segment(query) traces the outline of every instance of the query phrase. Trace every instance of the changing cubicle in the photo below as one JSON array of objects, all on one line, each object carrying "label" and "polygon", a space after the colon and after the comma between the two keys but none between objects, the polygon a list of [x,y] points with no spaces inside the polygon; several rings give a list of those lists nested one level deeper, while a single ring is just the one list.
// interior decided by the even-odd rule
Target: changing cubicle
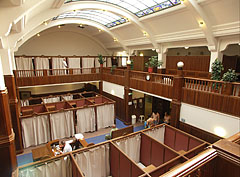
[{"label": "changing cubicle", "polygon": [[[100,95],[93,92],[89,92],[88,95],[94,96],[96,97],[83,98],[82,94],[70,94],[58,96],[53,96],[41,98],[42,100],[41,104],[39,104],[21,107],[21,114],[20,119],[23,142],[25,148],[42,144],[47,142],[51,140],[60,139],[70,137],[77,133],[92,132],[98,130],[102,128],[109,127],[114,124],[115,120],[115,102],[105,97]],[[88,94],[85,91],[84,94]]]},{"label": "changing cubicle", "polygon": [[[64,154],[59,157],[54,157],[48,160],[45,160],[28,165],[19,168],[19,177],[28,177],[32,174],[38,172],[38,165],[44,163],[45,166],[51,166],[51,163],[55,163],[54,158],[59,163],[68,164],[68,168],[71,172],[66,173],[65,167],[63,164],[64,169],[58,168],[49,172],[52,174],[49,176],[58,176],[60,170],[64,170],[62,177],[106,177],[110,176],[117,177],[125,177],[150,176],[157,177],[174,170],[187,162],[193,157],[204,151],[209,144],[201,140],[183,132],[168,125],[163,124],[158,126],[137,132],[111,140],[89,147],[73,151],[64,155]],[[27,174],[26,172],[28,168],[33,170]],[[70,163],[68,163],[67,159],[70,159]],[[68,158],[61,158],[65,156]],[[189,154],[195,154],[190,156]],[[50,167],[44,167],[47,169]]]}]

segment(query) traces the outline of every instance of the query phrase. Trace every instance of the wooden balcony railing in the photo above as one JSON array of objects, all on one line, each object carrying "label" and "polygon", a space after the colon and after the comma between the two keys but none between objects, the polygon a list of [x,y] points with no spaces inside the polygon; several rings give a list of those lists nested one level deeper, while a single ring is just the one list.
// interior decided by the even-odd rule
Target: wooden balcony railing
[{"label": "wooden balcony railing", "polygon": [[[209,79],[210,78],[210,74],[209,72],[201,71],[185,70],[183,70],[183,73],[185,77],[188,77],[201,78]],[[177,75],[177,69],[166,69],[166,74]]]},{"label": "wooden balcony railing", "polygon": [[221,81],[218,81],[206,79],[192,78],[188,77],[184,77],[184,88],[190,89],[192,90],[196,90],[204,92],[209,92],[221,94],[226,95],[228,95],[240,97],[240,83],[229,83]]}]

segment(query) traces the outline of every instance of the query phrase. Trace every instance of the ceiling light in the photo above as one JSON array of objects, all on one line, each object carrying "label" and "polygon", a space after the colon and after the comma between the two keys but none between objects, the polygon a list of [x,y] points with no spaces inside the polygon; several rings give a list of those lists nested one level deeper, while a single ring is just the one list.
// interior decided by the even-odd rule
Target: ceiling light
[{"label": "ceiling light", "polygon": [[44,24],[46,27],[48,25],[47,21],[45,21]]},{"label": "ceiling light", "polygon": [[200,21],[199,24],[200,27],[203,27],[204,23],[203,21]]},{"label": "ceiling light", "polygon": [[58,28],[60,29],[61,27],[59,24]]},{"label": "ceiling light", "polygon": [[187,49],[190,47],[186,46],[183,48]]},{"label": "ceiling light", "polygon": [[39,37],[40,35],[38,32],[37,36]]},{"label": "ceiling light", "polygon": [[181,0],[181,4],[184,4],[185,1],[183,0]]},{"label": "ceiling light", "polygon": [[119,40],[116,38],[114,38],[114,42],[117,42]]},{"label": "ceiling light", "polygon": [[99,32],[102,32],[102,29],[98,29]]},{"label": "ceiling light", "polygon": [[81,24],[78,25],[81,27],[83,27],[83,25]]},{"label": "ceiling light", "polygon": [[144,54],[142,53],[140,53],[140,56],[144,56]]},{"label": "ceiling light", "polygon": [[148,34],[146,31],[143,31],[143,35],[146,37]]},{"label": "ceiling light", "polygon": [[152,50],[153,51],[155,51],[154,47]]}]

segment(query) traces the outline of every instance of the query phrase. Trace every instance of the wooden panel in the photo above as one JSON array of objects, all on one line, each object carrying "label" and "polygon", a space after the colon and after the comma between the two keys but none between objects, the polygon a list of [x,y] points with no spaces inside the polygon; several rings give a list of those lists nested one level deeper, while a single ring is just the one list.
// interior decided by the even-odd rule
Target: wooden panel
[{"label": "wooden panel", "polygon": [[212,144],[213,143],[221,139],[222,139],[222,138],[210,133],[200,129],[184,123],[182,122],[180,122],[179,125],[179,129],[181,129],[181,130],[186,132],[192,135],[208,142]]},{"label": "wooden panel", "polygon": [[141,141],[140,154],[140,159],[141,163],[145,165],[146,166],[150,165],[151,163],[151,139],[145,135],[143,133],[142,135]]},{"label": "wooden panel", "polygon": [[110,167],[111,175],[114,177],[119,177],[119,159],[120,161],[119,156],[119,152],[118,150],[114,145],[110,144]]},{"label": "wooden panel", "polygon": [[166,148],[165,147],[164,156],[164,163],[167,162],[175,157],[179,156],[178,155],[172,151]]},{"label": "wooden panel", "polygon": [[121,153],[120,154],[120,164],[119,169],[120,173],[119,177],[131,177],[131,161]]},{"label": "wooden panel", "polygon": [[183,134],[184,133],[176,132],[175,143],[175,148],[173,148],[177,151],[184,150],[185,152],[188,151],[188,145],[189,137]]},{"label": "wooden panel", "polygon": [[163,145],[162,145],[155,141],[152,141],[152,149],[151,160],[151,164],[152,164],[157,167],[157,166],[161,166],[159,165],[163,164],[164,160],[164,149]]},{"label": "wooden panel", "polygon": [[148,60],[149,57],[145,56],[131,56],[131,58],[133,61],[133,70],[142,71],[147,71],[147,68],[145,68],[145,64]]},{"label": "wooden panel", "polygon": [[204,71],[208,72],[209,71],[210,57],[211,56],[167,56],[166,63],[166,69],[177,69],[177,63],[180,61],[184,62],[184,68],[182,69],[186,70],[199,71]]},{"label": "wooden panel", "polygon": [[120,85],[124,85],[125,79],[125,77],[124,76],[120,76],[112,74],[102,74],[102,80],[105,81],[113,83]]},{"label": "wooden panel", "polygon": [[137,177],[143,174],[144,172],[134,163],[132,163],[132,173],[131,177]]},{"label": "wooden panel", "polygon": [[165,144],[173,149],[174,149],[175,145],[175,131],[172,129],[168,127],[165,127],[164,141],[164,145]]},{"label": "wooden panel", "polygon": [[78,82],[91,81],[100,80],[100,74],[81,74],[79,75],[61,75],[53,76],[35,77],[25,77],[17,78],[17,86],[26,86],[43,85],[50,84],[65,83]]},{"label": "wooden panel", "polygon": [[240,116],[240,108],[239,110],[240,104],[240,98],[235,96],[222,95],[222,94],[207,92],[202,91],[194,90],[183,88],[182,91],[182,102],[183,102],[205,108],[221,112],[235,116]]}]

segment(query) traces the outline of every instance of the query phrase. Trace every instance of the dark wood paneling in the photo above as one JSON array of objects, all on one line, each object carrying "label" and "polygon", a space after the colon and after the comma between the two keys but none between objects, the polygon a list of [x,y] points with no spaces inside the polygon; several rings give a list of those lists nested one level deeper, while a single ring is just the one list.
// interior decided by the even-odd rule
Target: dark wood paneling
[{"label": "dark wood paneling", "polygon": [[105,92],[103,92],[103,95],[115,101],[116,102],[115,107],[115,112],[117,117],[126,123],[128,122],[126,122],[125,113],[125,100],[110,94]]},{"label": "dark wood paneling", "polygon": [[145,66],[145,63],[148,61],[149,57],[147,56],[131,56],[131,58],[133,61],[133,70],[141,71],[145,71],[146,73],[147,69]]},{"label": "dark wood paneling", "polygon": [[235,116],[240,116],[240,100],[238,97],[225,95],[215,93],[211,93],[207,92],[194,90],[183,88],[182,91],[182,102],[183,102],[205,108],[221,112]]},{"label": "dark wood paneling", "polygon": [[14,133],[12,132],[12,128],[10,111],[9,107],[8,94],[7,90],[1,90],[0,93],[0,141],[0,155],[1,159],[0,164],[0,172],[1,176],[8,177],[10,177],[13,170],[15,170],[17,166],[16,155],[14,139]]},{"label": "dark wood paneling", "polygon": [[19,115],[18,101],[17,97],[16,92],[15,80],[13,75],[4,75],[5,84],[6,84],[8,91],[9,103],[11,115],[12,124],[15,135],[15,143],[16,149],[19,153],[23,152],[23,148],[21,132],[20,128]]},{"label": "dark wood paneling", "polygon": [[180,61],[184,62],[184,66],[183,69],[185,70],[200,71],[204,71],[208,72],[209,71],[210,57],[211,56],[167,56],[166,63],[166,69],[177,69],[177,63]]},{"label": "dark wood paneling", "polygon": [[173,87],[171,85],[167,85],[158,83],[155,83],[150,81],[146,81],[138,79],[130,79],[130,87],[135,89],[150,93],[165,97],[170,98],[172,97],[172,93]]},{"label": "dark wood paneling", "polygon": [[120,161],[119,156],[119,152],[118,150],[114,145],[110,144],[110,167],[111,175],[114,177],[119,177],[119,159]]},{"label": "dark wood paneling", "polygon": [[43,85],[50,84],[67,83],[76,82],[93,81],[100,80],[100,74],[83,74],[81,75],[61,75],[53,76],[35,77],[25,77],[17,78],[17,85],[18,87],[22,86],[26,86]]},{"label": "dark wood paneling", "polygon": [[124,76],[120,76],[112,74],[103,74],[102,76],[102,80],[105,81],[113,83],[120,85],[124,85],[125,79],[125,77]]},{"label": "dark wood paneling", "polygon": [[140,154],[140,159],[141,163],[145,165],[146,166],[150,165],[151,163],[151,139],[145,135],[143,133],[142,135],[141,141]]},{"label": "dark wood paneling", "polygon": [[184,123],[182,122],[180,122],[179,125],[179,129],[190,134],[199,138],[208,142],[212,144],[213,143],[223,138],[217,136],[213,134],[200,129]]},{"label": "dark wood paneling", "polygon": [[120,173],[119,177],[131,177],[131,162],[126,156],[121,153],[120,154],[120,162],[119,169]]}]

